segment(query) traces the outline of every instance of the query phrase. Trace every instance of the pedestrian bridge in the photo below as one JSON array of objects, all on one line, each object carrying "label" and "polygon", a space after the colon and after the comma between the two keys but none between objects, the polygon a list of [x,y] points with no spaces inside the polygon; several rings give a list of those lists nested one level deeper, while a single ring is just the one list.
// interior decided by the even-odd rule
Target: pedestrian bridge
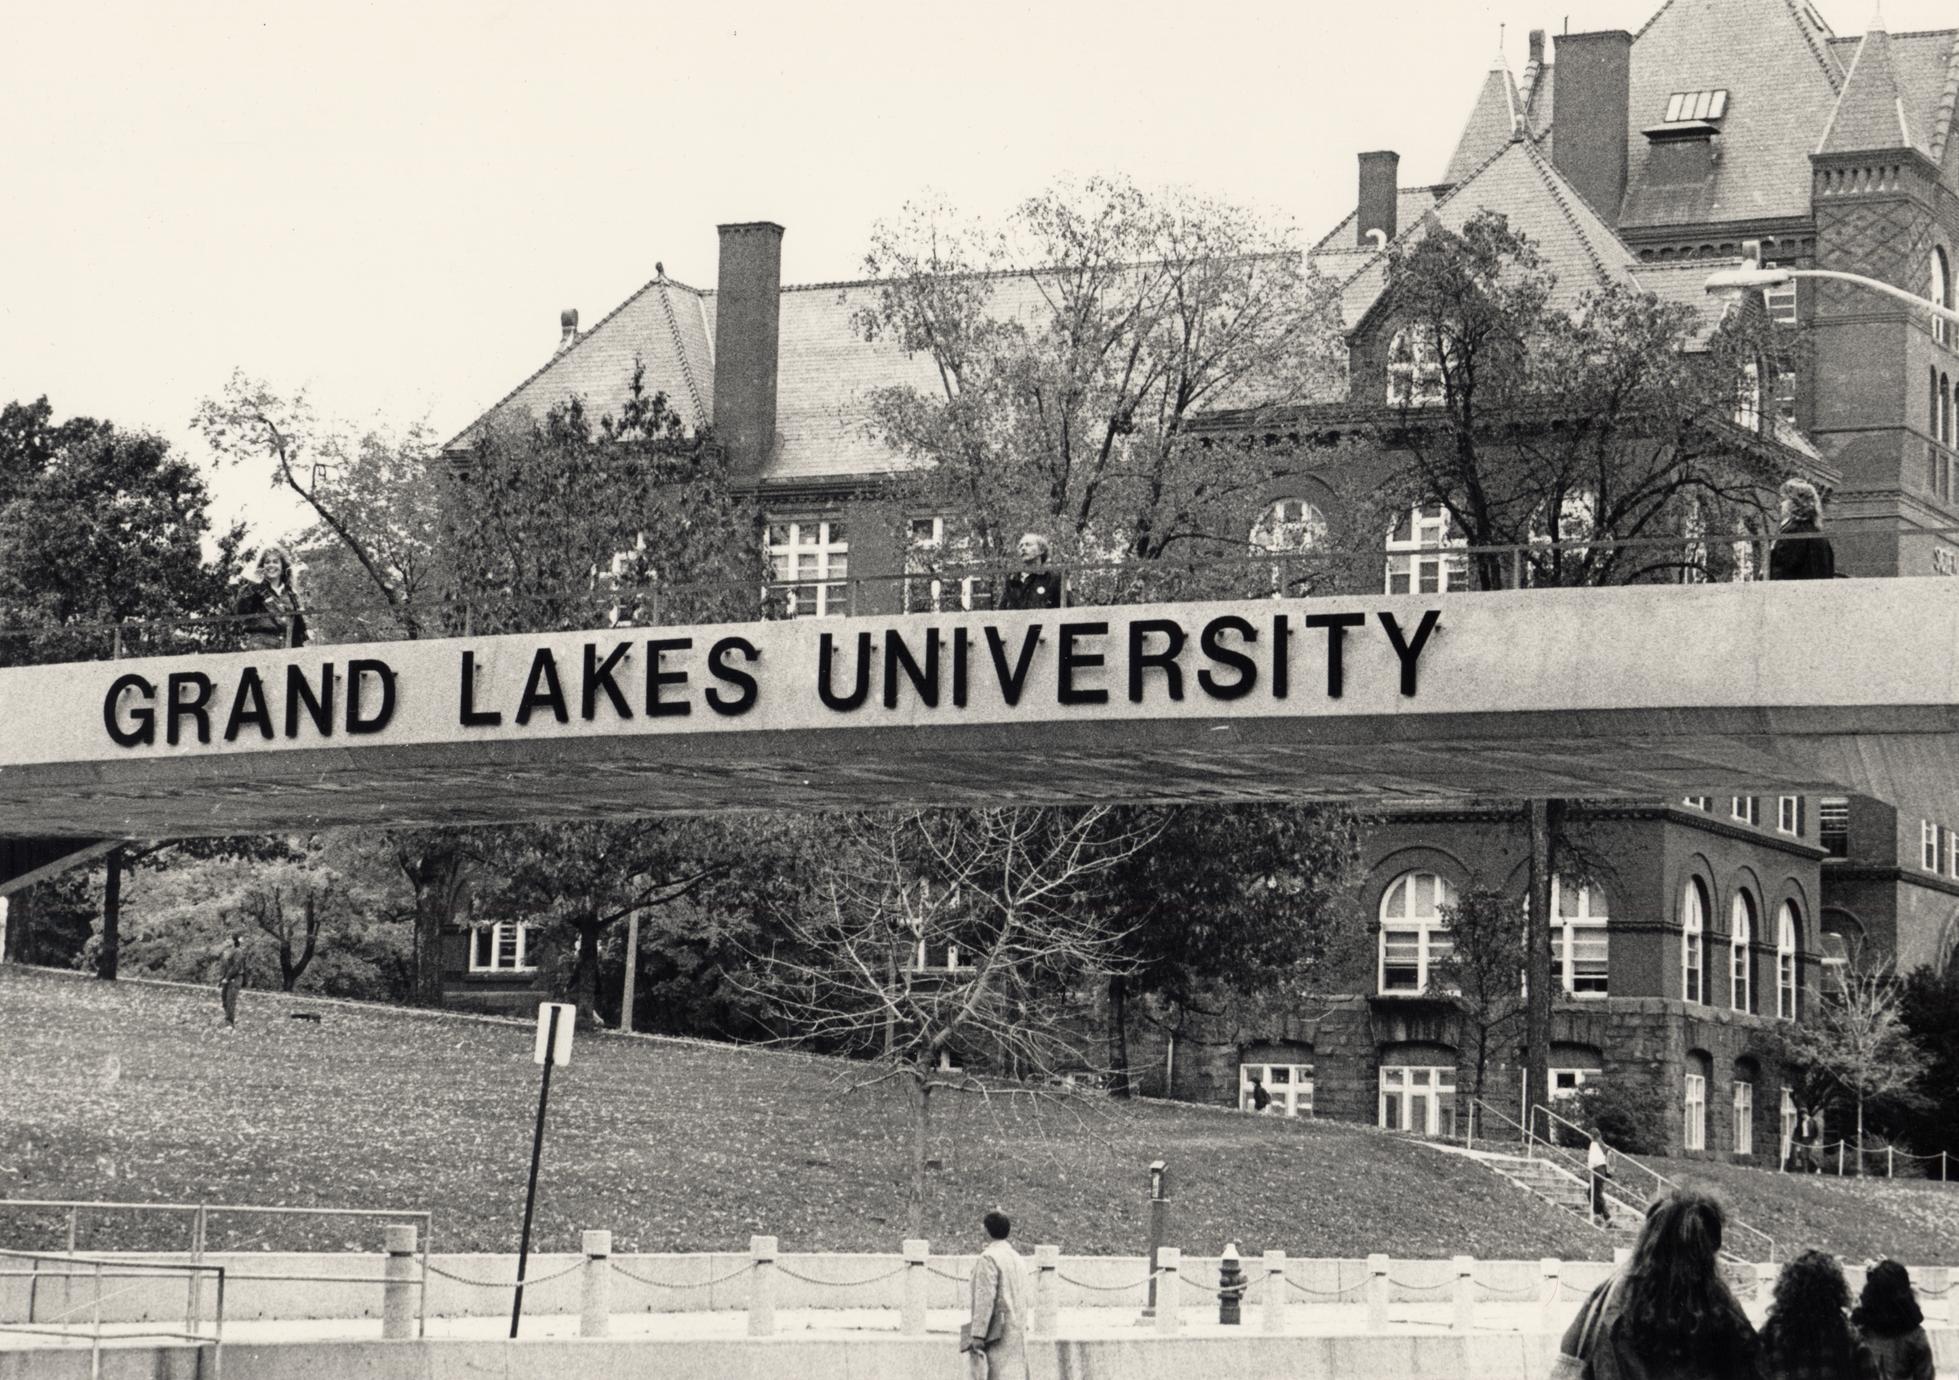
[{"label": "pedestrian bridge", "polygon": [[0,669],[0,788],[10,837],[99,839],[215,835],[359,824],[428,825],[738,809],[1295,799],[1627,798],[1848,791],[1904,803],[1939,798],[1959,776],[1959,580],[1875,579],[1821,583],[1660,586],[949,613],[414,641]]}]

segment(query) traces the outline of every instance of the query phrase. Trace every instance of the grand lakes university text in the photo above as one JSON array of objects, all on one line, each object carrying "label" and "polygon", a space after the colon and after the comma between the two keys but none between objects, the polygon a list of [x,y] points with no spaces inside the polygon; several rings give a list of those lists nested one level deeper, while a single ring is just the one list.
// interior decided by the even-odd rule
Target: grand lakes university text
[{"label": "grand lakes university text", "polygon": [[[685,717],[700,705],[718,716],[741,717],[769,697],[789,695],[845,715],[872,705],[966,708],[981,693],[1012,709],[1035,690],[1058,706],[1185,701],[1188,696],[1226,702],[1258,695],[1284,702],[1298,689],[1338,700],[1346,691],[1354,646],[1371,632],[1393,653],[1400,696],[1416,695],[1420,660],[1440,626],[1440,611],[1427,609],[1409,629],[1392,612],[1276,613],[1266,619],[1228,612],[1202,621],[1156,616],[1125,619],[962,624],[838,632],[806,625],[796,631],[815,640],[815,654],[793,646],[774,675],[764,647],[742,635],[591,639],[579,644],[533,645],[523,676],[488,677],[479,661],[480,648],[459,650],[450,698],[458,727],[474,730],[578,720]],[[155,680],[135,671],[116,678],[102,704],[103,727],[121,747],[381,734],[395,718],[402,677],[386,659],[371,656],[223,672],[176,670]]]}]

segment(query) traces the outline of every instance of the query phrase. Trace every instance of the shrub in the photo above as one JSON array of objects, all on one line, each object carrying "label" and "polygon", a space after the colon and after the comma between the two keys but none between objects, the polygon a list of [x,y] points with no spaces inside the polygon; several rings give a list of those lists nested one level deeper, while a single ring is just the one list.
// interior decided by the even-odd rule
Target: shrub
[{"label": "shrub", "polygon": [[1587,1127],[1597,1127],[1603,1140],[1614,1149],[1631,1154],[1663,1154],[1667,1149],[1666,1129],[1669,1124],[1670,1103],[1650,1079],[1622,1074],[1615,1077],[1595,1079],[1580,1088],[1569,1110],[1562,1112],[1572,1121]]}]

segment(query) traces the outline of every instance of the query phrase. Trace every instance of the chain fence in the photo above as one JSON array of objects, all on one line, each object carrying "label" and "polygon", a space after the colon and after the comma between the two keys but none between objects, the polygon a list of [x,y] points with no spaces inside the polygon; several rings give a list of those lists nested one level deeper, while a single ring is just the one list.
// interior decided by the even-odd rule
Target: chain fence
[{"label": "chain fence", "polygon": [[750,1261],[725,1274],[701,1281],[681,1282],[656,1280],[641,1275],[618,1263],[617,1258],[608,1258],[611,1271],[644,1286],[678,1292],[690,1291],[710,1288],[731,1282],[754,1270],[754,1262]]},{"label": "chain fence", "polygon": [[1366,1289],[1369,1280],[1362,1280],[1353,1284],[1329,1290],[1317,1289],[1299,1282],[1287,1276],[1284,1280],[1288,1286],[1301,1294],[1316,1298],[1337,1300]]},{"label": "chain fence", "polygon": [[527,1288],[548,1283],[567,1276],[584,1268],[584,1259],[574,1261],[561,1269],[546,1275],[527,1275],[524,1279],[479,1280],[453,1272],[430,1262],[425,1267],[429,1274],[464,1286],[487,1289],[514,1289],[520,1284]]},{"label": "chain fence", "polygon": [[847,1288],[861,1288],[893,1278],[912,1267],[907,1261],[885,1272],[862,1280],[840,1281],[815,1278],[800,1273],[777,1261],[775,1267],[778,1273],[797,1282],[820,1287]]}]

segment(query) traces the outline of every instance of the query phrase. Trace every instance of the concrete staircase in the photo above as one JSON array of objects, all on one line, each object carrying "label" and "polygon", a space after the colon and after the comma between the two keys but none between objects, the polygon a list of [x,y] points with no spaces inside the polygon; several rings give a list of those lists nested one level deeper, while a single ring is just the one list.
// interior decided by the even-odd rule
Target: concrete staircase
[{"label": "concrete staircase", "polygon": [[[1590,1214],[1590,1185],[1575,1173],[1550,1160],[1477,1151],[1461,1151],[1480,1161],[1494,1173],[1589,1225],[1595,1225]],[[1608,1187],[1607,1199],[1611,1212],[1611,1224],[1602,1230],[1617,1245],[1631,1246],[1636,1238],[1642,1217],[1640,1210],[1625,1202]]]}]

